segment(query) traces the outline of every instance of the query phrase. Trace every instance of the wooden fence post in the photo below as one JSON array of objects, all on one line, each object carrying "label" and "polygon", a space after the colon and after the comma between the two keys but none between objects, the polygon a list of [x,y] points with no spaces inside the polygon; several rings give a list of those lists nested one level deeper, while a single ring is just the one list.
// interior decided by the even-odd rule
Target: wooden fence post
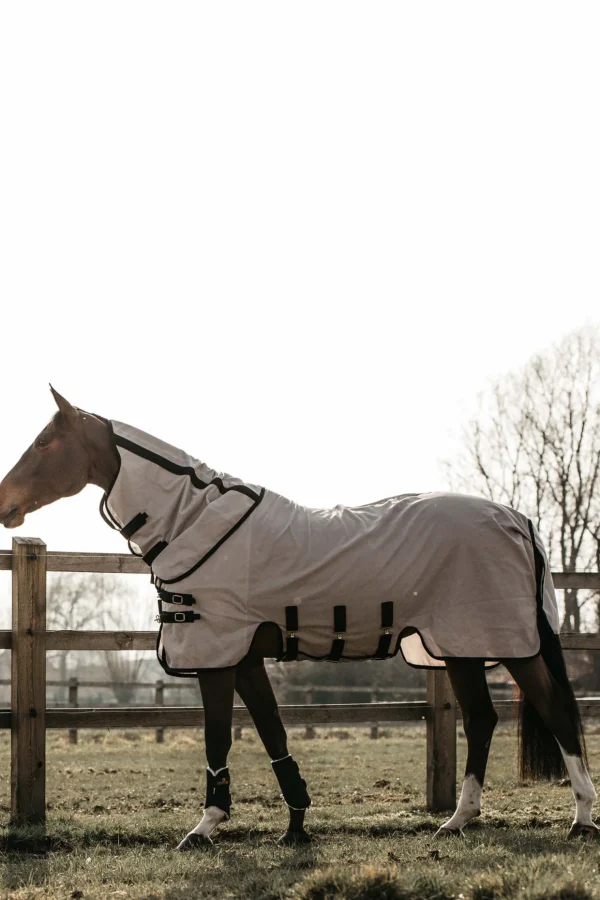
[{"label": "wooden fence post", "polygon": [[427,702],[430,707],[427,723],[427,803],[428,809],[437,811],[455,808],[456,800],[456,703],[445,668],[427,671]]},{"label": "wooden fence post", "polygon": [[[371,739],[378,739],[379,735],[378,722],[371,725],[370,735]],[[371,703],[376,703],[379,698],[378,691],[371,691],[370,699]]]},{"label": "wooden fence post", "polygon": [[46,545],[37,538],[14,537],[12,544],[11,728],[11,822],[16,825],[45,823],[45,718],[46,696]]},{"label": "wooden fence post", "polygon": [[[70,708],[78,708],[78,680],[75,676],[69,679],[68,688],[68,704]],[[78,740],[78,733],[77,729],[69,729],[69,743],[73,744],[77,744]]]},{"label": "wooden fence post", "polygon": [[[155,706],[164,706],[164,682],[160,679],[156,681],[155,690]],[[159,726],[156,730],[156,743],[164,743],[164,728]]]},{"label": "wooden fence post", "polygon": [[[309,724],[305,726],[304,739],[314,739],[316,735],[315,727]],[[313,695],[312,689],[305,692],[305,701],[307,705],[312,705]]]}]

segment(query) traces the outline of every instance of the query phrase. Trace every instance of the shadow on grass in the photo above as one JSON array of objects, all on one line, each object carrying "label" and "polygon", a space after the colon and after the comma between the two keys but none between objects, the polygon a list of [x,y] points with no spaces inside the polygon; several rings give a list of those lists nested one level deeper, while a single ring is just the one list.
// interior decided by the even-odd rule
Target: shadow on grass
[{"label": "shadow on grass", "polygon": [[[144,847],[174,849],[182,838],[184,832],[180,826],[143,828],[138,831],[111,829],[99,824],[59,822],[45,830],[40,827],[9,827],[0,831],[0,854],[30,854],[42,856],[52,852],[69,852],[96,846],[119,848]],[[521,848],[526,841],[527,852],[547,852],[550,836],[554,844],[558,838],[564,850],[581,848],[582,840],[566,841],[567,829],[558,829],[553,821],[532,818],[516,824],[499,817],[472,822],[465,831],[466,838],[490,839],[497,843],[512,847],[517,839]],[[309,829],[316,846],[330,838],[372,837],[377,838],[400,838],[418,835],[433,836],[440,824],[427,818],[414,817],[414,819],[373,823],[351,822],[314,825]],[[233,844],[274,843],[280,836],[282,828],[234,826],[223,828],[215,837],[215,849]],[[600,848],[600,841],[589,842],[592,847]],[[446,841],[461,841],[461,838],[446,838]],[[550,828],[554,829],[552,835],[547,834]]]}]

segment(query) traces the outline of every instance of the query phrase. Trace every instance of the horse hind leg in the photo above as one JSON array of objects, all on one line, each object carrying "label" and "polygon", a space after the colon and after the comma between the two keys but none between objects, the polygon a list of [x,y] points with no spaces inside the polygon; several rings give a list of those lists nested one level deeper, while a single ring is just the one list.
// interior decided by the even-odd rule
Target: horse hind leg
[{"label": "horse hind leg", "polygon": [[282,845],[294,845],[308,843],[312,840],[304,827],[305,814],[311,802],[305,780],[301,777],[298,765],[288,751],[287,735],[279,713],[278,705],[262,658],[250,655],[238,665],[236,673],[236,690],[246,706],[253,720],[259,735],[271,759],[272,767],[289,810],[289,822],[287,830],[277,842]]},{"label": "horse hind leg", "polygon": [[464,730],[467,740],[467,763],[460,797],[456,810],[450,819],[439,828],[436,837],[462,834],[462,830],[469,821],[480,815],[483,785],[493,731],[498,721],[498,717],[491,700],[487,683],[483,661],[466,659],[447,660],[447,669],[451,684],[462,713]]},{"label": "horse hind leg", "polygon": [[[576,701],[568,683],[564,686],[553,677],[542,657],[538,656],[531,659],[502,661],[525,696],[521,713],[522,775],[533,778],[553,778],[563,774],[558,767],[562,758],[570,780],[576,804],[575,817],[569,833],[569,837],[581,836],[595,838],[600,834],[591,817],[596,794],[585,763]],[[560,752],[559,756],[554,750],[557,744]]]}]

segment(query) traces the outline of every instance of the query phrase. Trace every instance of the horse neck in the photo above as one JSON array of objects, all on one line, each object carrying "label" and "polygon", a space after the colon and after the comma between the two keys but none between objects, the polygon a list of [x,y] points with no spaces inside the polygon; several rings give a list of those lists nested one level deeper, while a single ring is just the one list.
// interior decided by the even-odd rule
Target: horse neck
[{"label": "horse neck", "polygon": [[82,418],[82,426],[84,441],[90,460],[90,467],[88,482],[99,486],[105,491],[109,490],[115,479],[119,468],[119,456],[111,429],[107,421],[85,412]]}]

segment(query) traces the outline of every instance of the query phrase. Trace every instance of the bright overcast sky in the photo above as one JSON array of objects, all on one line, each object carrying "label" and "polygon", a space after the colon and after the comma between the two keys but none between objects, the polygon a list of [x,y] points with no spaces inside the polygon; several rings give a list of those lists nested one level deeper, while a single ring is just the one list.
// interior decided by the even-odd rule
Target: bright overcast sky
[{"label": "bright overcast sky", "polygon": [[[77,2],[5,3],[0,7],[1,245],[3,416],[0,468],[4,475],[53,413],[49,380],[76,405],[135,425],[182,447],[211,465],[314,506],[363,503],[391,494],[445,487],[439,460],[453,450],[453,438],[485,385],[582,324],[599,321],[600,120],[598,114],[600,6],[596,3],[327,2]],[[41,536],[51,549],[127,551],[124,542],[103,524],[97,512],[99,490],[93,488],[29,517],[17,533]],[[0,547],[10,547],[11,532],[1,530]]]}]

